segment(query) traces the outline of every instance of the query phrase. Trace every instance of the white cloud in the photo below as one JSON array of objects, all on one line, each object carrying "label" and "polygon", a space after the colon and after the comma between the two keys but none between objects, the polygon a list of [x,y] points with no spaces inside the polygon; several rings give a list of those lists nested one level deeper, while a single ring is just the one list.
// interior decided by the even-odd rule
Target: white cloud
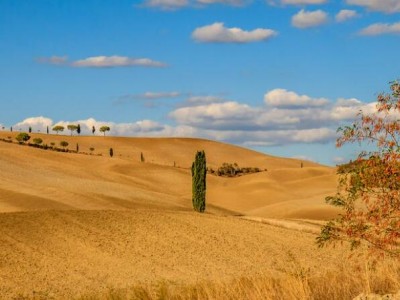
[{"label": "white cloud", "polygon": [[[340,98],[335,102],[331,102],[324,98],[316,98],[281,89],[275,89],[265,93],[265,105],[255,106],[224,99],[217,96],[191,96],[182,104],[186,106],[176,108],[168,114],[173,125],[164,124],[151,120],[144,120],[122,123],[99,121],[93,118],[77,120],[55,122],[49,118],[39,117],[29,118],[13,126],[17,131],[20,126],[25,131],[30,125],[35,133],[39,128],[43,133],[47,126],[51,127],[58,123],[66,127],[69,124],[81,124],[82,134],[91,134],[92,125],[98,128],[103,125],[108,125],[111,129],[109,135],[122,136],[152,136],[200,137],[249,146],[265,146],[304,143],[323,143],[332,142],[337,138],[336,128],[343,123],[347,123],[355,119],[357,113],[362,110],[366,113],[376,113],[376,103],[364,103],[355,98],[346,99]],[[146,96],[155,97],[163,93],[151,93]],[[66,130],[65,134],[69,134]],[[96,134],[100,134],[97,130]]]},{"label": "white cloud", "polygon": [[287,107],[291,108],[302,107],[318,107],[327,105],[329,103],[328,99],[322,98],[312,98],[306,95],[298,95],[297,93],[290,91],[285,90],[287,89],[275,89],[270,91],[264,95],[264,101],[267,105],[277,107]]},{"label": "white cloud", "polygon": [[255,29],[251,31],[246,31],[242,29],[238,28],[226,28],[223,23],[218,22],[213,24],[197,28],[193,31],[192,36],[193,39],[199,42],[212,43],[247,43],[260,41],[267,40],[277,35],[277,32],[271,29],[265,29],[261,28]]},{"label": "white cloud", "polygon": [[218,103],[214,103],[192,107],[181,107],[170,113],[170,117],[177,121],[178,123],[193,126],[216,128],[230,128],[234,127],[237,128],[245,126],[247,125],[242,123],[253,116],[255,110],[246,104],[242,104],[233,101]]},{"label": "white cloud", "polygon": [[47,128],[47,126],[51,129],[52,124],[53,126],[53,122],[50,118],[42,117],[44,116],[39,116],[37,117],[31,117],[24,119],[24,120],[13,125],[13,127],[16,130],[28,131],[29,127],[32,127],[33,132],[45,132]]},{"label": "white cloud", "polygon": [[146,58],[133,58],[121,56],[97,56],[93,57],[90,57],[80,60],[75,61],[70,64],[74,67],[89,67],[100,68],[121,67],[133,66],[154,67],[165,67],[166,64]]},{"label": "white cloud", "polygon": [[194,106],[198,106],[206,104],[217,103],[225,102],[230,101],[220,96],[219,96],[208,95],[204,96],[191,96],[188,98],[186,100],[182,105],[186,107]]},{"label": "white cloud", "polygon": [[355,5],[362,6],[370,10],[374,11],[378,11],[388,13],[393,13],[400,12],[400,1],[398,0],[346,0],[347,4],[351,5]]},{"label": "white cloud", "polygon": [[348,98],[350,99],[343,98],[339,98],[336,103],[337,106],[348,107],[359,107],[363,105],[363,103],[359,100],[355,98]]},{"label": "white cloud", "polygon": [[381,35],[386,34],[400,34],[400,22],[391,24],[383,23],[379,23],[373,24],[363,29],[359,32],[360,35],[371,36]]},{"label": "white cloud", "polygon": [[143,99],[158,99],[171,98],[175,98],[181,96],[181,93],[177,92],[147,92],[141,95],[136,95],[136,97]]},{"label": "white cloud", "polygon": [[355,18],[359,16],[355,10],[351,10],[343,9],[345,10],[341,10],[336,14],[335,19],[338,22],[344,22],[351,19]]},{"label": "white cloud", "polygon": [[52,64],[57,65],[62,65],[66,64],[68,59],[67,56],[52,56],[50,57],[41,57],[37,58],[37,61],[40,63]]},{"label": "white cloud", "polygon": [[179,92],[146,92],[142,94],[135,94],[129,95],[131,94],[121,96],[117,98],[114,102],[114,104],[122,104],[128,102],[132,100],[155,100],[162,99],[177,98],[183,95]]},{"label": "white cloud", "polygon": [[292,17],[292,25],[295,27],[304,29],[305,28],[315,27],[319,26],[328,22],[328,17],[327,13],[321,10],[311,11],[306,11],[303,9],[296,14]]},{"label": "white cloud", "polygon": [[339,121],[346,120],[354,120],[359,112],[362,111],[367,114],[372,113],[376,111],[376,102],[366,104],[355,98],[345,99],[340,97],[335,104],[331,109],[330,114],[330,119]]},{"label": "white cloud", "polygon": [[181,8],[186,6],[190,3],[189,2],[188,0],[146,0],[145,2],[144,0],[143,6],[150,7],[159,8],[169,10],[173,10]]},{"label": "white cloud", "polygon": [[40,63],[46,63],[56,65],[65,65],[73,67],[81,67],[104,68],[137,66],[146,67],[164,67],[168,66],[164,63],[152,60],[148,58],[136,58],[121,56],[115,56],[98,56],[90,57],[75,61],[69,62],[66,56],[62,57],[54,56],[48,58],[44,57],[39,58],[36,60]]}]

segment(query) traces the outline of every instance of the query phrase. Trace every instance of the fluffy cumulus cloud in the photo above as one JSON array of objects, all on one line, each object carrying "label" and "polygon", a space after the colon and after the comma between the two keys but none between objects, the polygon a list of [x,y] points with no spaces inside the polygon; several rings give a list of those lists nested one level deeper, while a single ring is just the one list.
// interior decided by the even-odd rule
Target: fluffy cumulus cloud
[{"label": "fluffy cumulus cloud", "polygon": [[290,108],[290,107],[294,108],[299,107],[315,107],[327,105],[329,103],[328,99],[322,98],[312,98],[306,95],[298,95],[297,93],[290,91],[285,90],[287,89],[275,89],[270,91],[264,95],[264,100],[266,104],[271,106],[278,107],[286,107]]},{"label": "fluffy cumulus cloud", "polygon": [[321,10],[311,11],[307,11],[303,9],[293,16],[291,22],[294,27],[301,28],[301,29],[320,26],[328,22],[328,14],[325,12]]},{"label": "fluffy cumulus cloud", "polygon": [[249,118],[254,115],[255,110],[246,104],[241,104],[230,100],[229,102],[217,103],[188,107],[181,107],[170,113],[170,117],[181,124],[193,126],[198,126],[203,128],[216,129],[241,129],[248,126],[247,122]]},{"label": "fluffy cumulus cloud", "polygon": [[345,10],[341,10],[336,14],[335,19],[338,22],[344,22],[351,19],[358,17],[358,13],[354,10],[343,9]]},{"label": "fluffy cumulus cloud", "polygon": [[46,117],[40,116],[37,117],[31,117],[27,118],[24,120],[13,125],[13,127],[17,130],[27,131],[30,126],[36,132],[45,132],[49,126],[50,130],[53,124],[53,123],[52,119]]},{"label": "fluffy cumulus cloud", "polygon": [[400,22],[396,22],[398,23],[389,24],[385,23],[379,23],[373,24],[363,29],[359,32],[360,35],[371,36],[381,35],[386,34],[400,34]]},{"label": "fluffy cumulus cloud", "polygon": [[370,10],[374,11],[378,11],[388,13],[395,13],[400,12],[400,1],[398,0],[346,0],[347,4],[354,5],[362,6]]},{"label": "fluffy cumulus cloud", "polygon": [[99,68],[127,67],[133,67],[137,66],[144,67],[164,67],[168,66],[164,63],[147,58],[136,58],[121,56],[113,55],[115,56],[97,56],[89,57],[82,59],[70,62],[66,56],[62,57],[54,56],[48,58],[44,57],[38,58],[37,61],[41,63],[46,63],[56,65],[64,65],[74,67]]},{"label": "fluffy cumulus cloud", "polygon": [[355,118],[360,109],[372,113],[375,104],[366,104],[354,98],[348,99],[339,99],[333,103],[324,98],[316,98],[281,89],[275,89],[266,93],[264,98],[265,106],[255,107],[234,101],[228,101],[208,103],[202,102],[179,108],[170,113],[170,117],[178,124],[197,129],[196,133],[209,138],[247,145],[247,146],[272,145],[292,143],[323,143],[334,140],[336,136],[336,129],[341,122],[347,122]]},{"label": "fluffy cumulus cloud", "polygon": [[65,121],[67,120],[53,121],[52,119],[44,117],[31,117],[13,125],[16,131],[17,130],[27,131],[30,126],[34,132],[45,132],[48,125],[50,132],[55,125],[60,125],[65,127],[64,134],[70,134],[65,130],[69,124],[80,124],[82,132],[82,134],[92,134],[92,128],[94,125],[97,130],[96,134],[102,134],[97,131],[102,126],[109,126],[111,130],[110,134],[118,136],[130,136],[134,135],[141,136],[157,136],[174,135],[174,130],[170,127],[151,120],[142,120],[130,123],[118,123],[106,121],[98,121],[93,118],[90,118],[82,120],[77,120]]},{"label": "fluffy cumulus cloud", "polygon": [[[15,129],[27,130],[31,126],[33,130],[44,132],[48,125],[50,129],[55,125],[81,124],[82,134],[91,134],[92,125],[98,129],[104,125],[110,126],[111,130],[110,134],[117,136],[162,136],[201,137],[249,146],[265,146],[304,143],[325,143],[334,141],[336,137],[336,129],[340,124],[352,122],[360,110],[369,113],[376,112],[375,103],[366,103],[354,98],[347,99],[341,98],[333,102],[321,97],[313,97],[282,89],[276,89],[265,92],[264,103],[260,102],[259,107],[226,99],[216,96],[191,96],[178,107],[174,108],[169,114],[173,126],[150,120],[141,120],[128,123],[121,123],[101,121],[91,118],[83,120],[56,121],[43,117],[35,117],[26,119],[14,125]],[[151,94],[150,97],[156,96]],[[96,134],[100,134],[97,130]]]},{"label": "fluffy cumulus cloud", "polygon": [[192,38],[198,42],[211,43],[246,43],[262,41],[267,40],[277,35],[277,32],[271,29],[258,28],[250,31],[248,31],[238,28],[226,28],[223,23],[218,22],[213,24],[197,28],[192,33]]}]

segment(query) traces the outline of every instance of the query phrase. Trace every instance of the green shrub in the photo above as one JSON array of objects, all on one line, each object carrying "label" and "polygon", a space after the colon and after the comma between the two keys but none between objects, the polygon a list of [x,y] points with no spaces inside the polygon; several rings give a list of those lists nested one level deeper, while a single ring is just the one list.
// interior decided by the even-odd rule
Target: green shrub
[{"label": "green shrub", "polygon": [[43,140],[40,138],[34,138],[33,141],[34,144],[38,145],[42,144]]},{"label": "green shrub", "polygon": [[60,147],[61,146],[65,149],[69,144],[69,143],[65,141],[61,141],[60,143]]},{"label": "green shrub", "polygon": [[223,163],[221,167],[219,167],[215,172],[212,168],[208,169],[208,173],[214,174],[218,176],[229,177],[234,177],[241,176],[241,175],[254,173],[261,172],[261,169],[257,167],[244,167],[240,168],[237,163],[232,164],[228,163]]},{"label": "green shrub", "polygon": [[29,134],[25,133],[20,133],[16,136],[16,140],[20,143],[23,143],[29,140],[30,138]]}]

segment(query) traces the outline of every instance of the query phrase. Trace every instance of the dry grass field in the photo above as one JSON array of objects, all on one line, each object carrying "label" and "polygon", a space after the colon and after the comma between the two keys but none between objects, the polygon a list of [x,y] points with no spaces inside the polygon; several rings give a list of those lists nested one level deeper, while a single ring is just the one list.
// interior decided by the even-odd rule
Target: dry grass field
[{"label": "dry grass field", "polygon": [[[92,155],[54,152],[0,141],[0,298],[10,299],[249,299],[349,299],[362,292],[394,292],[400,288],[399,262],[384,262],[374,269],[362,258],[348,258],[349,254],[344,248],[317,249],[314,241],[321,222],[336,215],[337,211],[325,204],[324,197],[335,192],[336,182],[335,169],[310,162],[293,159],[274,157],[231,145],[196,139],[160,138],[128,138],[31,134],[32,138],[41,137],[47,145],[66,140],[73,151],[79,143],[79,151],[88,154],[93,146]],[[259,167],[263,172],[233,178],[226,178],[209,175],[207,181],[207,209],[205,215],[192,212],[190,167],[196,150],[205,150],[209,167],[217,168],[225,162],[236,163],[242,167]],[[17,133],[0,132],[0,138],[15,137]],[[114,157],[108,157],[110,147],[114,149]],[[142,152],[145,158],[144,163],[139,160]]]}]

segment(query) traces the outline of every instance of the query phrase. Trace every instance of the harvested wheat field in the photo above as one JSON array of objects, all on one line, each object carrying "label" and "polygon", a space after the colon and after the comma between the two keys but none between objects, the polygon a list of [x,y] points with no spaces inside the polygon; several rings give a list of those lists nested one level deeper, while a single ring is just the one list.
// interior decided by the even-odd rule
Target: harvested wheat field
[{"label": "harvested wheat field", "polygon": [[[34,148],[13,143],[0,142],[0,298],[37,299],[180,299],[289,299],[344,299],[367,291],[384,292],[399,289],[400,276],[396,265],[385,266],[380,272],[370,272],[365,263],[359,264],[356,259],[348,260],[349,253],[342,248],[316,249],[315,240],[321,222],[334,216],[338,213],[324,203],[324,197],[335,192],[336,184],[335,169],[304,161],[302,169],[300,160],[273,157],[235,146],[200,139],[87,137],[32,134],[32,138],[40,136],[47,145],[66,140],[74,151],[78,142],[80,153],[64,153]],[[217,168],[225,162],[236,163],[242,167],[258,167],[262,172],[231,178],[207,175],[207,208],[205,214],[193,213],[191,199],[191,178],[190,167],[196,151],[205,149],[209,167]],[[14,137],[17,133],[1,132],[0,138]],[[114,151],[114,158],[108,155],[111,146]],[[139,161],[142,152],[146,162]]]}]

